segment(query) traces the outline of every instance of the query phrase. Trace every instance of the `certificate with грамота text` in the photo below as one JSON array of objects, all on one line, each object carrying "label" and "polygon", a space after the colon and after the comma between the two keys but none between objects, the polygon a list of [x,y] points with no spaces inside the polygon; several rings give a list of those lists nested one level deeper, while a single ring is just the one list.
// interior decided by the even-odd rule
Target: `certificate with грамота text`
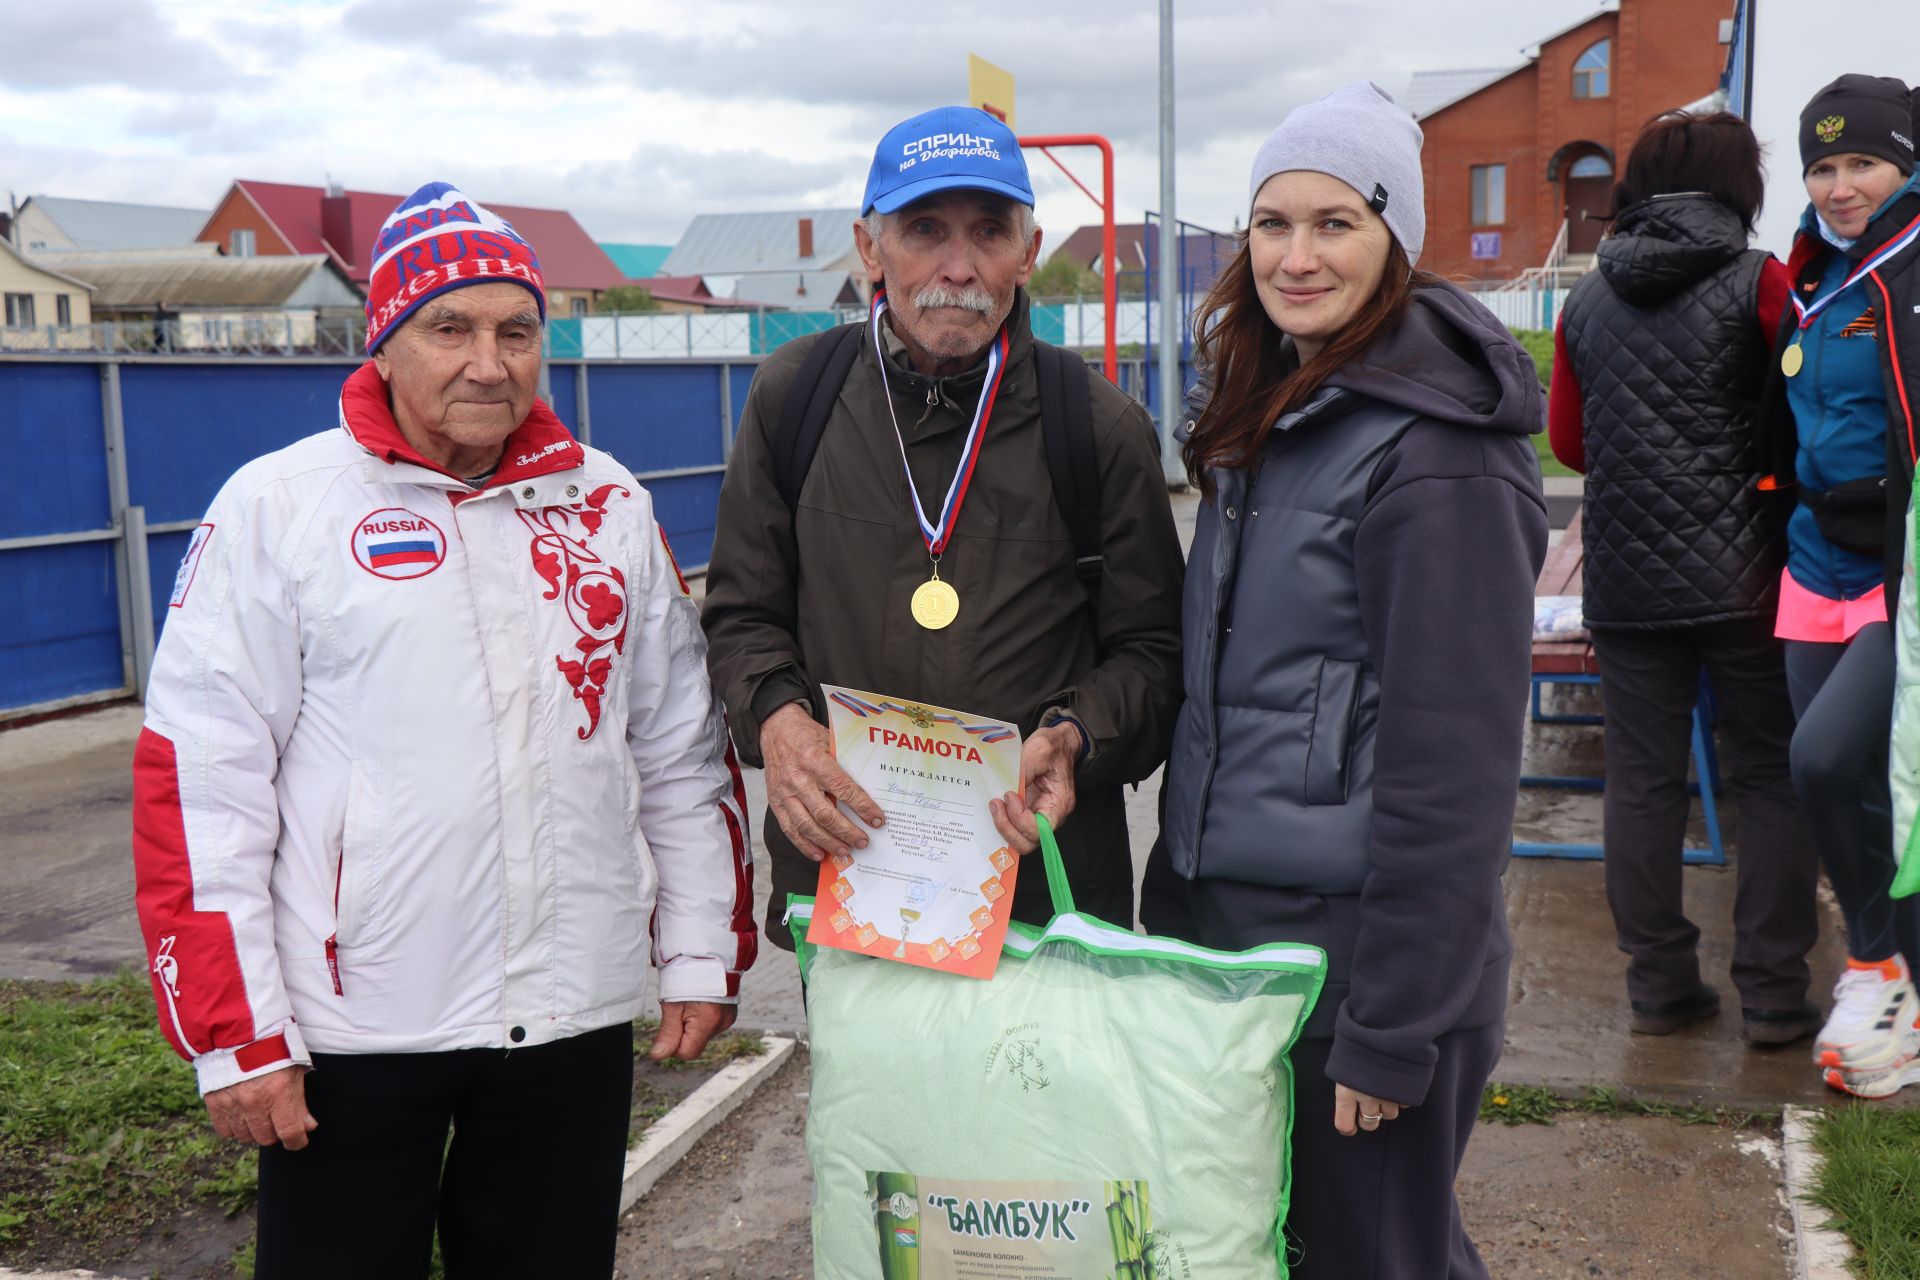
[{"label": "certificate with \u0433\u0440\u0430\u043c\u043e\u0442\u0430 text", "polygon": [[808,942],[978,978],[991,978],[1003,946],[1019,860],[994,827],[988,801],[1021,791],[1021,738],[1016,725],[894,697],[829,685],[822,687],[836,760],[886,814],[885,826],[868,829],[842,805],[842,812],[868,833],[868,846],[822,861]]}]

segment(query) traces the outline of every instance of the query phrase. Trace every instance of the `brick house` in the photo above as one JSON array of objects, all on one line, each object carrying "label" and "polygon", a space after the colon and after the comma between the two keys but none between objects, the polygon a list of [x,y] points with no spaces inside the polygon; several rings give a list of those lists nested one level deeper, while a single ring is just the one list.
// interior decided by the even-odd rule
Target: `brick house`
[{"label": "brick house", "polygon": [[[221,199],[196,239],[217,244],[230,257],[324,254],[364,296],[372,263],[368,255],[380,227],[404,196],[238,179]],[[510,223],[539,253],[550,319],[595,312],[601,292],[629,280],[569,212],[491,203],[480,197],[486,206]]]},{"label": "brick house", "polygon": [[[1725,65],[1734,0],[1611,0],[1589,17],[1542,40],[1521,65],[1478,73],[1418,73],[1407,100],[1426,134],[1422,160],[1426,192],[1427,236],[1421,267],[1455,279],[1505,280],[1543,263],[1565,221],[1570,255],[1590,255],[1602,234],[1617,170],[1643,123],[1657,114],[1697,102],[1716,91]],[[1432,101],[1436,84],[1455,95]]]}]

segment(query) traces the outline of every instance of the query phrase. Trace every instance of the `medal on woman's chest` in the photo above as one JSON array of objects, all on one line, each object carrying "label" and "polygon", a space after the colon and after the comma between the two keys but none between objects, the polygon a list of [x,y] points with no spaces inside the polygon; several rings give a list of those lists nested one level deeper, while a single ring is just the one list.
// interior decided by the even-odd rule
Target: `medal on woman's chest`
[{"label": "medal on woman's chest", "polygon": [[940,577],[939,564],[955,528],[984,439],[984,434],[1005,368],[1010,343],[1004,325],[989,347],[987,367],[980,400],[962,449],[960,462],[945,498],[937,523],[930,521],[922,505],[907,456],[887,381],[887,361],[879,326],[887,308],[884,290],[876,290],[869,321],[886,399],[905,474],[907,492],[932,565],[931,578],[914,590],[909,607],[914,620],[923,630],[938,631],[950,626],[958,616],[961,601],[956,590]]},{"label": "medal on woman's chest", "polygon": [[1796,377],[1804,367],[1805,357],[1801,344],[1805,333],[1814,320],[1858,281],[1879,268],[1908,247],[1914,237],[1902,234],[1852,270],[1842,283],[1810,303],[1791,293],[1788,298],[1799,318],[1792,341],[1780,357],[1781,372],[1788,378]]},{"label": "medal on woman's chest", "polygon": [[1780,363],[1782,372],[1788,379],[1797,376],[1802,370],[1804,363],[1804,354],[1801,344],[1801,335],[1796,333],[1793,341],[1782,354]]}]

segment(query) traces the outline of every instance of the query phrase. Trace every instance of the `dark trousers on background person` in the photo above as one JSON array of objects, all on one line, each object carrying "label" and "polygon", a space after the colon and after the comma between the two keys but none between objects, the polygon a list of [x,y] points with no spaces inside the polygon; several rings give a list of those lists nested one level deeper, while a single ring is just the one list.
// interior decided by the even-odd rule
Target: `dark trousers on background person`
[{"label": "dark trousers on background person", "polygon": [[621,1183],[630,1121],[634,1054],[632,1025],[622,1024],[532,1048],[404,1054],[318,1054],[305,1082],[309,1108],[319,1124],[303,1151],[264,1148],[260,1157],[257,1280],[420,1280],[427,1275],[436,1223],[447,1277],[551,1277],[555,1280],[605,1280],[613,1271]]},{"label": "dark trousers on background person", "polygon": [[1894,634],[1890,623],[1872,623],[1843,644],[1790,641],[1785,645],[1789,688],[1798,724],[1792,740],[1792,772],[1805,812],[1817,836],[1818,851],[1847,925],[1849,955],[1864,962],[1882,961],[1901,951],[1913,972],[1920,973],[1920,896],[1895,902],[1887,894],[1896,868],[1893,860],[1889,754],[1895,672]]},{"label": "dark trousers on background person", "polygon": [[1810,977],[1807,956],[1817,939],[1817,857],[1795,793],[1788,755],[1795,728],[1781,647],[1770,617],[1649,630],[1593,629],[1605,716],[1604,875],[1619,947],[1630,957],[1626,983],[1630,1001],[1659,1003],[1685,999],[1701,982],[1697,948],[1700,931],[1683,910],[1682,850],[1689,810],[1688,768],[1693,711],[1703,668],[1711,683],[1717,706],[1717,733],[1726,750],[1725,781],[1739,812],[1732,975],[1743,1008],[1774,1011],[1800,1010],[1806,999]]}]

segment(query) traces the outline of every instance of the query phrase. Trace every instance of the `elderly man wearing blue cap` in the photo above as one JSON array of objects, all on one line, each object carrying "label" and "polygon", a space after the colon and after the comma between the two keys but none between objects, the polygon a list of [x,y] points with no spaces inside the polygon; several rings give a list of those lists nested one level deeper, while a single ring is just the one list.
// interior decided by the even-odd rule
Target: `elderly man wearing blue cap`
[{"label": "elderly man wearing blue cap", "polygon": [[[768,358],[753,383],[723,487],[703,618],[714,685],[726,701],[741,758],[766,768],[773,886],[767,935],[790,948],[776,926],[788,893],[812,893],[820,859],[864,847],[867,838],[838,805],[877,827],[882,812],[832,758],[819,682],[844,684],[1017,722],[1025,733],[1023,802],[994,801],[1000,834],[1022,852],[1037,847],[1036,811],[1061,826],[1060,841],[1077,904],[1100,917],[1131,924],[1134,886],[1121,788],[1150,775],[1164,760],[1178,706],[1180,555],[1150,420],[1142,408],[1071,354],[1034,340],[1025,288],[1042,244],[1020,144],[1002,122],[976,109],[947,106],[895,125],[877,147],[854,237],[873,291],[867,322],[792,341]],[[1018,877],[1013,918],[1043,923],[1051,911],[1043,877]]]}]

